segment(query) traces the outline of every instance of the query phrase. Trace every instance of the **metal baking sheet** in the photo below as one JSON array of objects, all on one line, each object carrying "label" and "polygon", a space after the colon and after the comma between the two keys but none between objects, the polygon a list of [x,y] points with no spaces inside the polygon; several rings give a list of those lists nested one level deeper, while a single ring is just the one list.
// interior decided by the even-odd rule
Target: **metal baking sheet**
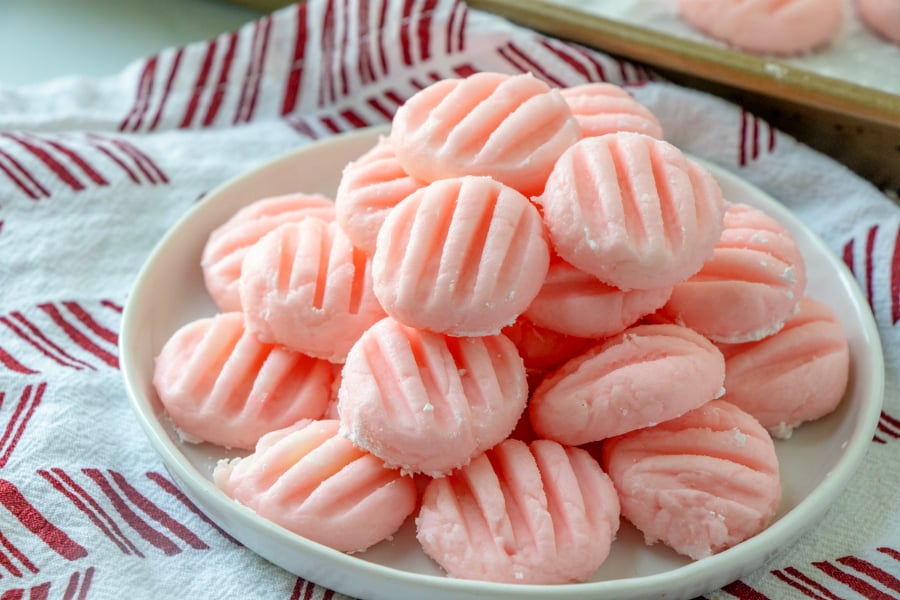
[{"label": "metal baking sheet", "polygon": [[[870,31],[859,17],[854,0],[844,0],[842,24],[834,40],[826,46],[806,53],[780,58],[776,61],[818,75],[848,82],[864,87],[900,95],[900,45],[889,42]],[[615,21],[672,35],[725,50],[727,45],[695,30],[679,17],[677,9],[677,0],[551,0],[551,3]]]},{"label": "metal baking sheet", "polygon": [[526,27],[647,65],[677,82],[708,90],[740,103],[770,120],[773,124],[839,160],[880,186],[900,187],[900,67],[900,48],[870,34],[856,17],[850,0],[845,0],[845,22],[837,39],[826,50],[786,59],[741,52],[691,30],[677,17],[671,0],[467,0],[470,7],[497,14]]}]

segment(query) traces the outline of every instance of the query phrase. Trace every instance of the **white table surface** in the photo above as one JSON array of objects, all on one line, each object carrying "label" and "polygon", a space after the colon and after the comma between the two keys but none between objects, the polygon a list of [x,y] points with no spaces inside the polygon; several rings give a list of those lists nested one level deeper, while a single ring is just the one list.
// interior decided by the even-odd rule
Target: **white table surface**
[{"label": "white table surface", "polygon": [[206,39],[231,30],[262,15],[261,12],[215,0],[0,0],[0,86],[27,85],[69,75],[98,76],[114,74],[133,61],[168,47]]}]

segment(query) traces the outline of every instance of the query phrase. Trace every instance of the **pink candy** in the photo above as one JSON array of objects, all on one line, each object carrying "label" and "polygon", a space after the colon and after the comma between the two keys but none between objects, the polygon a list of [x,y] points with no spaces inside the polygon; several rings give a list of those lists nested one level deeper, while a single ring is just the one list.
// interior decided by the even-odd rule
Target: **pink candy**
[{"label": "pink candy", "polygon": [[704,337],[688,328],[665,324],[635,326],[591,348],[567,362],[542,382],[530,399],[529,408],[532,425],[539,436],[572,445],[589,443],[672,419],[721,395],[725,376],[725,364],[721,352]]},{"label": "pink candy", "polygon": [[636,101],[629,93],[619,86],[608,83],[590,83],[563,89],[561,93],[579,124],[583,137],[593,137],[623,131],[627,131],[644,134],[663,140],[662,127],[651,111]]},{"label": "pink candy", "polygon": [[793,55],[815,50],[829,43],[838,33],[842,20],[843,3],[837,0],[760,0],[678,0],[679,15],[688,23],[706,34],[749,52],[776,55]]},{"label": "pink candy", "polygon": [[711,255],[697,274],[675,286],[669,299],[661,313],[676,322],[692,328],[717,342],[734,343],[758,340],[776,333],[795,311],[806,286],[806,276],[804,260],[793,238],[781,224],[758,209],[746,205],[730,204],[724,216],[724,230]]},{"label": "pink candy", "polygon": [[409,175],[401,166],[389,138],[379,138],[377,144],[362,156],[345,166],[335,198],[336,220],[354,245],[370,254],[374,254],[378,231],[392,208],[401,201],[426,184]]},{"label": "pink candy", "polygon": [[296,193],[257,200],[239,211],[212,233],[204,247],[201,263],[206,287],[219,309],[226,312],[241,310],[239,284],[242,262],[248,250],[266,234],[283,224],[297,221],[308,216],[314,216],[329,221],[334,219],[335,207],[331,200],[321,195],[315,194]]},{"label": "pink candy", "polygon": [[354,247],[336,223],[314,218],[307,218],[295,223],[283,225],[266,235],[248,251],[243,264],[240,282],[241,303],[247,318],[248,327],[263,341],[279,344],[300,352],[339,363],[343,361],[351,346],[366,329],[385,315],[372,290],[371,262],[364,252]]},{"label": "pink candy", "polygon": [[553,164],[564,150],[581,137],[579,125],[558,90],[552,89],[530,74],[512,76],[496,73],[478,73],[464,79],[446,79],[433,84],[416,94],[399,108],[392,123],[391,140],[399,160],[409,174],[426,182],[468,175],[489,176],[528,195],[540,193]]},{"label": "pink candy", "polygon": [[900,45],[900,3],[895,0],[856,0],[855,6],[864,24],[878,35],[895,44]]},{"label": "pink candy", "polygon": [[496,334],[526,309],[540,288],[549,265],[549,250],[540,215],[535,207],[517,191],[488,177],[463,177],[437,181],[414,193],[393,208],[381,228],[372,262],[375,294],[387,313],[404,323],[435,332],[467,336]]},{"label": "pink candy", "polygon": [[778,462],[773,442],[765,430],[752,416],[723,400],[717,400],[706,404],[678,418],[608,440],[603,446],[603,463],[619,492],[622,514],[643,533],[648,544],[661,541],[681,554],[700,559],[728,548],[762,531],[774,518],[781,496]]},{"label": "pink candy", "polygon": [[237,448],[252,448],[259,438],[269,431],[290,425],[303,418],[318,418],[323,415],[331,396],[333,371],[327,362],[261,342],[246,329],[243,314],[234,312],[192,322],[179,329],[166,343],[156,360],[153,383],[163,405],[175,424],[187,438]]},{"label": "pink candy", "polygon": [[592,275],[576,268],[558,257],[550,265],[548,273],[540,290],[525,312],[525,316],[537,325],[568,335],[601,339],[618,333],[637,322],[641,318],[654,312],[666,303],[672,292],[672,286],[638,290],[623,290],[604,283]]},{"label": "pink candy", "polygon": [[387,465],[438,477],[466,464],[474,457],[506,438],[514,428],[525,407],[528,390],[524,365],[511,341],[501,335],[465,338],[445,336],[409,327],[388,318],[371,327],[352,348],[343,369],[338,406],[342,433],[359,446],[379,456]]},{"label": "pink candy", "polygon": [[418,538],[427,554],[433,558],[452,576],[518,584],[554,584],[584,581],[605,561],[619,526],[619,502],[613,484],[594,459],[583,449],[568,447],[546,440],[537,440],[528,445],[518,440],[508,439],[482,455],[467,466],[443,478],[433,479],[426,487],[421,509],[416,520]]},{"label": "pink candy", "polygon": [[726,361],[725,399],[754,416],[774,437],[788,438],[796,427],[804,422],[814,420],[831,413],[844,397],[849,375],[849,358],[848,341],[833,311],[826,305],[806,296],[799,300],[798,311],[787,319],[778,332],[761,340],[739,344],[719,344]]},{"label": "pink candy", "polygon": [[724,205],[721,190],[709,172],[666,142],[641,134],[624,132],[584,139],[568,148],[556,163],[542,194],[534,200],[541,206],[554,249],[566,261],[606,283],[625,290],[659,288],[674,285],[697,272],[711,252],[721,234]]},{"label": "pink candy", "polygon": [[362,551],[394,534],[416,507],[417,493],[413,480],[385,467],[379,459],[361,450],[338,434],[338,422],[333,420],[300,421],[291,427],[271,432],[262,437],[250,456],[219,462],[213,474],[214,482],[224,493],[268,519],[300,535],[338,550],[348,552]]}]

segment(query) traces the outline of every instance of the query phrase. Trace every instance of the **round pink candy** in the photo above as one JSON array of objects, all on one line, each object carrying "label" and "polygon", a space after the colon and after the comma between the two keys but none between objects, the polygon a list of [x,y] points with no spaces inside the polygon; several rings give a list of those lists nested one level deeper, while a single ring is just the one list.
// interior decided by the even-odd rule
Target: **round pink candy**
[{"label": "round pink candy", "polygon": [[856,9],[864,24],[877,34],[891,42],[900,45],[900,0],[855,0]]},{"label": "round pink candy", "polygon": [[414,193],[393,208],[381,228],[372,262],[375,294],[388,315],[408,325],[450,335],[468,336],[496,334],[524,311],[540,289],[549,264],[549,249],[539,211],[521,193],[488,177],[464,177],[437,181]]},{"label": "round pink candy", "polygon": [[804,259],[793,237],[785,227],[759,209],[747,205],[734,203],[728,206],[724,219],[724,230],[711,255],[697,274],[675,286],[668,301],[659,313],[673,321],[692,328],[716,342],[735,343],[758,340],[777,332],[795,311],[806,287],[806,271]]},{"label": "round pink candy", "polygon": [[537,440],[528,445],[521,441],[508,439],[459,470],[428,483],[417,519],[417,538],[426,552],[453,577],[517,584],[558,584],[585,581],[606,559],[619,526],[619,502],[612,482],[596,461],[583,449],[564,446],[548,440]]},{"label": "round pink candy", "polygon": [[246,457],[220,461],[213,473],[214,482],[225,494],[251,509],[264,518],[308,539],[344,552],[362,551],[394,534],[417,506],[417,489],[413,480],[385,467],[379,459],[359,449],[338,434],[339,423],[335,420],[302,421],[293,426],[272,432],[261,438],[253,453]]},{"label": "round pink candy", "polygon": [[523,315],[539,326],[568,335],[589,338],[604,338],[618,333],[637,322],[641,318],[654,312],[665,304],[672,292],[672,286],[647,289],[622,290],[604,283],[592,275],[581,270],[557,257],[551,261],[547,276],[539,292]]},{"label": "round pink candy", "polygon": [[596,441],[672,419],[709,401],[722,393],[725,374],[724,358],[719,350],[703,336],[687,328],[669,324],[634,326],[573,358],[541,382],[529,401],[529,412],[533,429],[541,437],[574,446]]},{"label": "round pink candy", "polygon": [[188,441],[205,441],[227,447],[250,449],[264,433],[290,425],[303,418],[317,418],[323,414],[329,402],[334,377],[330,363],[270,344],[262,343],[248,331],[242,313],[234,312],[197,320],[184,325],[167,340],[155,362],[153,383],[161,402],[175,425]]},{"label": "round pink candy", "polygon": [[514,428],[525,407],[528,391],[524,365],[511,341],[501,335],[474,337],[452,337],[414,329],[387,317],[367,330],[350,351],[342,372],[338,407],[342,433],[357,445],[375,454],[387,464],[407,471],[439,476],[468,463],[475,456],[506,438]]},{"label": "round pink candy", "polygon": [[472,75],[464,79],[443,79],[416,93],[399,108],[393,120],[390,137],[398,158],[407,172],[415,178],[428,182],[467,175],[490,176],[528,195],[540,193],[553,164],[564,150],[580,138],[580,128],[559,92],[529,74],[513,75],[485,72]]},{"label": "round pink candy", "polygon": [[342,362],[353,343],[369,326],[385,316],[372,290],[371,260],[363,251],[353,246],[336,223],[309,217],[297,222],[283,225],[266,235],[248,251],[243,264],[240,282],[241,301],[249,327],[262,341],[280,344],[297,351],[338,363]]},{"label": "round pink candy", "polygon": [[561,89],[561,93],[579,124],[583,137],[593,137],[623,131],[628,131],[645,134],[663,140],[663,132],[661,124],[649,109],[638,102],[625,89],[612,83],[594,82]]},{"label": "round pink candy", "polygon": [[795,428],[805,422],[819,419],[835,410],[845,395],[849,378],[849,349],[846,334],[830,307],[807,296],[800,300],[798,312],[789,318],[778,333],[758,341],[731,345],[719,344],[726,361],[725,399],[752,415],[776,438],[789,438]]},{"label": "round pink candy", "polygon": [[843,17],[842,0],[678,0],[678,11],[686,22],[706,34],[746,51],[763,54],[792,55],[815,50],[826,45],[837,36]]},{"label": "round pink candy", "polygon": [[370,150],[344,168],[335,197],[336,220],[353,244],[370,254],[374,253],[378,232],[387,215],[395,205],[425,184],[408,175],[398,160],[389,139],[382,137]]},{"label": "round pink candy", "polygon": [[779,465],[773,441],[763,427],[750,415],[724,400],[715,400],[673,420],[606,440],[602,446],[603,464],[619,493],[622,514],[643,533],[648,545],[660,541],[677,552],[697,560],[722,551],[759,533],[771,523],[778,507],[782,493]]},{"label": "round pink candy", "polygon": [[211,233],[204,247],[201,259],[201,266],[207,290],[219,309],[224,312],[241,310],[239,283],[242,262],[249,248],[265,235],[282,224],[297,221],[310,215],[332,221],[335,217],[335,205],[329,198],[318,194],[296,193],[260,199],[241,209],[228,220]]},{"label": "round pink candy", "polygon": [[554,249],[564,260],[608,284],[625,290],[663,288],[682,281],[697,272],[711,253],[721,233],[724,204],[720,188],[708,170],[688,158],[672,144],[641,134],[623,132],[584,139],[569,148],[556,163],[542,195],[534,199],[541,207]]}]

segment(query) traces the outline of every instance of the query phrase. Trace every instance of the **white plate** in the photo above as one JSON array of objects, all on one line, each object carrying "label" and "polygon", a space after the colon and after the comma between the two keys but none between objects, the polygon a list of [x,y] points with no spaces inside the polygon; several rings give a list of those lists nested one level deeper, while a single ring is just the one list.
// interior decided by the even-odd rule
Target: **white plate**
[{"label": "white plate", "polygon": [[638,533],[624,522],[608,560],[588,583],[553,586],[505,585],[447,578],[419,549],[410,523],[393,538],[361,554],[347,555],[311,542],[262,519],[219,492],[210,481],[211,469],[226,452],[216,446],[183,444],[171,428],[151,383],[153,361],[163,344],[178,327],[191,320],[214,314],[215,309],[205,290],[200,269],[200,254],[209,233],[241,207],[258,198],[295,191],[334,194],[343,166],[372,146],[383,128],[344,135],[302,148],[219,187],[198,204],[162,239],[140,273],[124,311],[120,344],[122,373],[138,419],[173,477],[190,498],[226,531],[265,558],[295,574],[348,595],[374,600],[427,597],[431,600],[470,598],[542,598],[569,599],[689,598],[719,588],[757,568],[816,523],[846,485],[871,442],[881,409],[884,380],[881,345],[872,316],[850,273],[825,244],[779,203],[735,176],[710,165],[728,199],[756,205],[781,221],[794,235],[808,263],[808,294],[832,306],[849,336],[851,372],[848,394],[837,411],[826,418],[798,429],[790,440],[776,443],[783,476],[783,500],[775,522],[761,534],[715,556],[694,563],[659,545],[647,547]]}]

